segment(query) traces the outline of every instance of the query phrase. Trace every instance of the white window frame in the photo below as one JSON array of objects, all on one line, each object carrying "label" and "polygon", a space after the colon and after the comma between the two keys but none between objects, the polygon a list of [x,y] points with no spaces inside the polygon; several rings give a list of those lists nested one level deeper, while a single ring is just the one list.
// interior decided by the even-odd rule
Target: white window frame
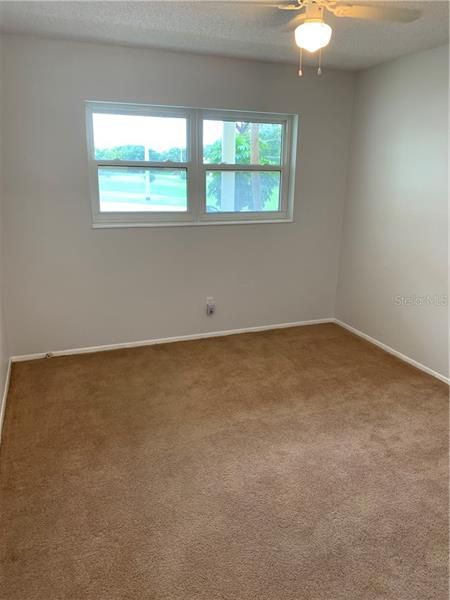
[{"label": "white window frame", "polygon": [[[293,114],[263,113],[247,111],[221,110],[108,102],[86,101],[86,127],[93,228],[174,226],[181,225],[212,225],[256,223],[293,222],[293,214],[298,116]],[[95,160],[93,121],[93,113],[120,114],[146,116],[177,117],[185,118],[187,125],[187,145],[185,162],[173,162],[106,160]],[[98,173],[99,167],[137,167],[185,169],[187,174],[187,212],[100,212]],[[203,120],[213,120],[254,122],[265,123],[278,123],[283,125],[283,139],[281,165],[213,164],[203,163]],[[280,211],[236,212],[206,212],[206,171],[215,171],[248,172],[270,171],[280,172]]]}]

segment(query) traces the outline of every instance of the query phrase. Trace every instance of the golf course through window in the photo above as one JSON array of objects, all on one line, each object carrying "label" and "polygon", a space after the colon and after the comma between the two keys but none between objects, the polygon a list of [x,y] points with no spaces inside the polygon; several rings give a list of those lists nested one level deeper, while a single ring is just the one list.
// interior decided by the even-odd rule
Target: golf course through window
[{"label": "golf course through window", "polygon": [[111,103],[86,102],[87,134],[94,227],[111,227],[271,222],[292,220],[297,119],[295,115]]}]

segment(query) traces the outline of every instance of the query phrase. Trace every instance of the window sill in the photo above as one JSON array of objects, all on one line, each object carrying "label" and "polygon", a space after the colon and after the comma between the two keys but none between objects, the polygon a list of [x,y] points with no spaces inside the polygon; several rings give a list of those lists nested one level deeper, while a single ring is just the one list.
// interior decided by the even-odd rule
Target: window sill
[{"label": "window sill", "polygon": [[92,224],[92,229],[129,228],[168,227],[176,227],[185,226],[192,227],[218,225],[222,226],[227,225],[245,225],[266,224],[289,223],[294,223],[294,218],[280,218],[278,219],[239,220],[221,220],[217,221],[209,220],[207,221],[165,222],[97,222]]}]

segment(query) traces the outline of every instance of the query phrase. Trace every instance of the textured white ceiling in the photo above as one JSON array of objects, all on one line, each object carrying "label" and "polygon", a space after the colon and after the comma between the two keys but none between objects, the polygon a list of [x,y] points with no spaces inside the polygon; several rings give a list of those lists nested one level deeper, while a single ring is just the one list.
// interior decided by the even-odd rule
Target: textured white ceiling
[{"label": "textured white ceiling", "polygon": [[[298,59],[292,32],[286,31],[286,24],[293,14],[267,6],[238,4],[231,1],[214,1],[194,0],[188,1],[166,0],[133,2],[113,1],[60,1],[42,2],[0,1],[0,31],[12,33],[30,33],[44,36],[124,44],[136,46],[155,47],[273,61],[293,62]],[[327,19],[334,29],[332,40],[324,55],[324,65],[347,69],[361,69],[414,51],[434,47],[449,40],[449,1],[430,0],[406,2],[395,0],[389,3],[377,1],[377,4],[391,4],[422,9],[423,15],[418,21],[407,24],[377,23],[333,18],[330,14]]]}]

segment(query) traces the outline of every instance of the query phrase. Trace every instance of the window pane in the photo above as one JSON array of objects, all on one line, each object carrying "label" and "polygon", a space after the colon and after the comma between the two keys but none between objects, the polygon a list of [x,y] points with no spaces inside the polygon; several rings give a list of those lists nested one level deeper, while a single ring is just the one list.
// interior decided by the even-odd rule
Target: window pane
[{"label": "window pane", "polygon": [[225,121],[203,120],[203,161],[207,164],[237,164],[280,165],[281,161],[283,125],[279,124],[244,122],[240,121]]},{"label": "window pane", "polygon": [[280,211],[280,182],[281,176],[280,172],[266,171],[253,172],[245,171],[207,171],[206,176],[207,200],[206,213],[226,212],[271,211]]},{"label": "window pane", "polygon": [[125,167],[99,167],[98,171],[100,212],[187,212],[187,173],[185,169],[176,169]]},{"label": "window pane", "polygon": [[186,162],[186,118],[173,118],[129,115],[94,113],[93,118],[95,160],[160,161]]}]

